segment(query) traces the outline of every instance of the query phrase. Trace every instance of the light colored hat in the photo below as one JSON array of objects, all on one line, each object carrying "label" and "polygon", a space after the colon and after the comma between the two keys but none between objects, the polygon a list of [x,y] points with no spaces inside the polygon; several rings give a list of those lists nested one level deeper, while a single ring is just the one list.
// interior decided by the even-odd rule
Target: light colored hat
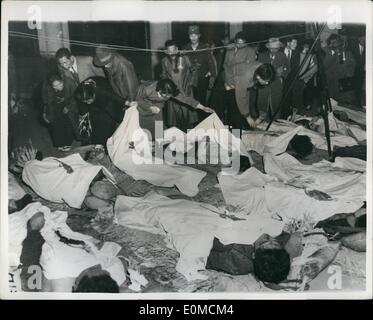
[{"label": "light colored hat", "polygon": [[285,45],[278,39],[280,38],[269,38],[269,39],[265,46],[269,49],[280,48]]},{"label": "light colored hat", "polygon": [[189,25],[188,31],[189,35],[194,34],[200,34],[199,29],[200,28],[196,25],[191,25],[190,27]]},{"label": "light colored hat", "polygon": [[108,49],[103,46],[100,46],[96,48],[96,54],[93,60],[93,64],[98,67],[102,67],[106,65],[112,61],[113,59],[113,54],[112,50]]}]

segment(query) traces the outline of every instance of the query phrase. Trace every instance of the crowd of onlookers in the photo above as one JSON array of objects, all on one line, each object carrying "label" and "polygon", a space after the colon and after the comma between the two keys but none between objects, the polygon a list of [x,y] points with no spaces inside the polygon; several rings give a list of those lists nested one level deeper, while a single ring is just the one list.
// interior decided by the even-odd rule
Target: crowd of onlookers
[{"label": "crowd of onlookers", "polygon": [[[206,113],[216,112],[220,119],[231,128],[248,129],[256,127],[259,116],[269,119],[287,118],[296,110],[301,113],[318,111],[321,95],[320,76],[327,85],[326,94],[339,103],[361,107],[365,106],[365,38],[363,34],[354,38],[336,34],[331,34],[322,48],[314,40],[292,36],[285,38],[270,38],[266,43],[249,44],[245,32],[238,32],[232,41],[226,36],[218,43],[204,43],[200,41],[201,34],[197,25],[192,25],[188,28],[190,41],[180,49],[174,40],[168,40],[165,44],[165,55],[162,60],[160,79],[152,81],[139,81],[134,65],[122,55],[108,47],[101,45],[96,48],[95,57],[85,56],[74,56],[66,47],[56,51],[55,58],[59,72],[48,75],[43,87],[43,119],[49,126],[55,147],[67,151],[75,139],[85,144],[91,143],[104,145],[122,119],[126,108],[138,107],[140,126],[154,135],[154,121],[163,121],[165,127],[176,126],[185,132],[206,117]],[[13,59],[9,60],[10,107],[14,107],[16,99],[12,73]]]}]

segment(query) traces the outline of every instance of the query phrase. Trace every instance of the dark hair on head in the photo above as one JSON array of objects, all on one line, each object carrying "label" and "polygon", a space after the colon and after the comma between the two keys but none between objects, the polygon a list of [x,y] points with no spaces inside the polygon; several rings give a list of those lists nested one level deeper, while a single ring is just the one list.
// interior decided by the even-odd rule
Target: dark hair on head
[{"label": "dark hair on head", "polygon": [[271,82],[274,80],[275,76],[275,71],[273,67],[270,63],[264,63],[257,68],[254,73],[254,80],[255,80],[257,76],[258,76],[265,81],[267,81]]},{"label": "dark hair on head", "polygon": [[69,49],[65,48],[62,48],[58,49],[55,55],[55,58],[58,60],[64,57],[68,58],[69,60],[71,57],[71,53]]},{"label": "dark hair on head", "polygon": [[247,41],[247,37],[245,32],[241,31],[236,34],[234,39],[236,40],[241,39],[245,41],[245,42]]},{"label": "dark hair on head", "polygon": [[289,255],[285,249],[262,249],[260,248],[255,251],[254,266],[254,274],[260,281],[272,283],[279,283],[286,279],[290,270],[290,259]]},{"label": "dark hair on head", "polygon": [[298,125],[300,125],[308,129],[311,129],[309,123],[310,125],[310,120],[302,119],[301,120],[297,120],[293,122],[296,123]]},{"label": "dark hair on head", "polygon": [[290,146],[297,154],[298,155],[303,158],[311,154],[313,149],[313,145],[310,138],[308,136],[300,135],[295,135],[291,140],[289,144]]},{"label": "dark hair on head", "polygon": [[98,275],[91,276],[85,275],[79,282],[77,286],[73,292],[86,292],[109,293],[119,293],[119,286],[111,277],[106,271],[105,273]]},{"label": "dark hair on head", "polygon": [[63,82],[63,80],[61,76],[62,75],[57,74],[53,74],[48,77],[48,82],[51,86],[52,85],[54,81],[58,81]]},{"label": "dark hair on head", "polygon": [[160,92],[162,94],[169,94],[173,97],[177,96],[179,94],[179,90],[178,90],[176,85],[172,80],[168,79],[162,79],[158,81],[156,87],[156,91]]},{"label": "dark hair on head", "polygon": [[94,99],[95,95],[95,89],[94,85],[86,83],[81,83],[78,87],[75,92],[75,96],[77,100],[84,103],[86,101],[90,99]]},{"label": "dark hair on head", "polygon": [[294,36],[289,36],[288,38],[287,36],[284,40],[285,43],[291,42],[293,40],[299,41],[298,37]]},{"label": "dark hair on head", "polygon": [[337,34],[332,34],[328,37],[327,41],[327,45],[330,45],[331,41],[334,40],[341,40],[341,37]]},{"label": "dark hair on head", "polygon": [[[304,47],[304,45],[308,45],[309,49],[311,50],[312,45],[313,45],[315,40],[313,39],[305,39],[302,43],[302,47]],[[315,52],[316,48],[316,46],[314,46],[314,49],[313,47],[312,52]]]},{"label": "dark hair on head", "polygon": [[167,40],[165,43],[165,48],[172,46],[176,46],[177,48],[177,45],[175,41],[171,39],[172,40]]}]

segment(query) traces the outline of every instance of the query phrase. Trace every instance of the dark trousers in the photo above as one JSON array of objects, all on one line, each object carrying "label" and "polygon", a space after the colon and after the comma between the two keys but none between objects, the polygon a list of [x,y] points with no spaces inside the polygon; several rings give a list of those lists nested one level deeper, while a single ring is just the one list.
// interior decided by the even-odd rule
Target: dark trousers
[{"label": "dark trousers", "polygon": [[226,96],[226,100],[228,105],[227,116],[227,120],[228,124],[231,128],[232,129],[240,129],[240,130],[244,129],[245,130],[249,129],[249,127],[247,123],[246,118],[243,116],[238,108],[236,100],[235,90],[233,89],[234,90],[229,90],[225,92]]},{"label": "dark trousers", "polygon": [[194,99],[195,99],[203,105],[204,105],[206,104],[206,100],[207,92],[209,84],[209,77],[200,77],[199,79],[198,77],[197,87],[193,86],[193,95]]},{"label": "dark trousers", "polygon": [[283,119],[287,119],[287,118],[292,112],[292,108],[296,106],[292,105],[294,104],[294,98],[296,99],[294,96],[294,85],[290,90],[290,87],[292,80],[291,78],[287,78],[284,82],[283,96],[284,102],[283,100],[283,105],[281,110],[280,117]]},{"label": "dark trousers", "polygon": [[365,72],[361,71],[355,73],[354,85],[355,97],[356,95],[357,106],[361,107],[366,105],[365,89],[364,85],[365,81]]},{"label": "dark trousers", "polygon": [[74,133],[74,128],[69,116],[61,112],[57,114],[56,114],[55,118],[52,124],[52,132],[53,142],[55,147],[71,146],[75,136]]},{"label": "dark trousers", "polygon": [[222,121],[225,125],[227,122],[226,116],[227,108],[227,104],[225,90],[224,81],[221,75],[216,80],[214,88],[212,90],[208,105],[210,107],[215,110],[215,111],[218,116]]}]

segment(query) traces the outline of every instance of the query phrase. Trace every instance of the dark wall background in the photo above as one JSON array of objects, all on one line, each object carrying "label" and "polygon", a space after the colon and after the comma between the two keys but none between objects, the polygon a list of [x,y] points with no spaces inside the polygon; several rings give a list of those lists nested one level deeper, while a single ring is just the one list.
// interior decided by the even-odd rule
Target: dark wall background
[{"label": "dark wall background", "polygon": [[[267,40],[271,37],[280,37],[288,34],[301,33],[305,33],[305,22],[294,22],[290,23],[278,22],[243,22],[243,31],[247,34],[248,38],[248,42],[263,41]],[[264,43],[259,43],[259,49],[265,50]]]},{"label": "dark wall background", "polygon": [[[69,22],[68,26],[71,40],[127,46],[142,48],[150,48],[149,29],[149,23],[144,21],[119,22],[111,21],[102,21],[98,22]],[[9,36],[9,49],[14,58],[16,70],[16,78],[20,92],[27,94],[36,88],[49,72],[56,70],[56,66],[53,57],[48,59],[40,56],[38,40],[34,39]],[[200,27],[201,41],[218,43],[229,31],[229,22],[198,22],[188,21],[186,22],[172,22],[172,36],[180,47],[189,41],[188,32],[188,26],[195,23]],[[266,40],[270,37],[278,37],[288,34],[305,32],[305,22],[282,23],[276,22],[243,22],[243,30],[247,34],[249,42]],[[140,79],[152,79],[151,54],[143,52],[119,51],[133,63]],[[356,40],[358,36],[365,33],[365,26],[357,24],[344,24],[340,33],[346,35],[349,39]],[[28,28],[26,21],[9,22],[9,30],[27,33],[37,36],[37,32]],[[72,44],[71,49],[74,55],[93,55],[95,48]]]},{"label": "dark wall background", "polygon": [[[116,45],[123,46],[127,46],[145,49],[149,48],[149,23],[142,21],[121,22],[109,21],[102,21],[98,22],[68,22],[70,40]],[[149,53],[118,50],[118,52],[130,60],[134,65],[140,79],[151,79],[151,56]],[[74,55],[94,55],[94,48],[80,45],[71,44],[71,50]]]},{"label": "dark wall background", "polygon": [[172,30],[172,37],[177,43],[180,47],[185,44],[189,42],[188,27],[191,25],[198,25],[200,30],[201,36],[201,42],[216,42],[224,38],[224,34],[229,34],[229,24],[225,22],[197,22],[189,21],[187,22],[171,22]]}]

